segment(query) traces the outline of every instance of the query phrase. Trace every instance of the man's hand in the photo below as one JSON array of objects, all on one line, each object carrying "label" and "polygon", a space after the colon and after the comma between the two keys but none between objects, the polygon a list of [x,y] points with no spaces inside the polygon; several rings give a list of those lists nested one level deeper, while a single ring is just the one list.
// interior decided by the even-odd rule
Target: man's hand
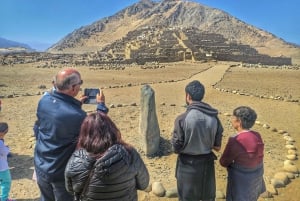
[{"label": "man's hand", "polygon": [[103,92],[104,91],[100,89],[100,93],[98,95],[97,93],[96,99],[97,103],[105,103],[105,96]]},{"label": "man's hand", "polygon": [[84,95],[82,95],[79,97],[79,101],[83,104],[88,97]]},{"label": "man's hand", "polygon": [[218,152],[221,150],[221,146],[216,147],[218,146],[214,146],[213,149],[214,150]]}]

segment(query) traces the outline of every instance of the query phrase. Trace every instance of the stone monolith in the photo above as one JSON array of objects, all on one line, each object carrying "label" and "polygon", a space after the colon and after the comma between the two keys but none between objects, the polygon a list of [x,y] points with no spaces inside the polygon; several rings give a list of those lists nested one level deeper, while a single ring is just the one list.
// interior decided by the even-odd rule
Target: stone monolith
[{"label": "stone monolith", "polygon": [[160,131],[156,113],[155,94],[154,90],[148,85],[144,85],[141,89],[141,99],[140,128],[140,133],[142,137],[142,148],[146,155],[152,155],[158,152],[159,148],[160,138]]}]

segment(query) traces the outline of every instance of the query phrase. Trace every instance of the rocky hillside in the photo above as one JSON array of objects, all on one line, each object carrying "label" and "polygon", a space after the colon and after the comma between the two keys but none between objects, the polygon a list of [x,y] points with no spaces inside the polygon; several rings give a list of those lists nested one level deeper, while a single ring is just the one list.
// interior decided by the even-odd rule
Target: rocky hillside
[{"label": "rocky hillside", "polygon": [[221,35],[230,43],[249,45],[261,54],[266,54],[273,57],[292,57],[293,61],[300,61],[300,48],[283,40],[268,32],[255,27],[248,24],[223,11],[205,6],[194,2],[179,0],[166,0],[155,2],[148,0],[143,0],[131,6],[124,9],[112,16],[101,19],[90,25],[82,27],[69,34],[52,47],[48,49],[48,53],[81,53],[101,51],[107,46],[115,42],[123,39],[128,33],[148,27],[167,28],[177,28],[182,29],[195,28],[201,31]]}]

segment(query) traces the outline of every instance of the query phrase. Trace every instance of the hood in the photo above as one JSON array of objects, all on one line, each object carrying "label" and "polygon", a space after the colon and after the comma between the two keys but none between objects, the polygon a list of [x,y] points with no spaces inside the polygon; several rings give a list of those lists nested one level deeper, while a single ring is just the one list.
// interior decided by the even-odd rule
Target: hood
[{"label": "hood", "polygon": [[130,162],[130,158],[131,158],[128,151],[127,151],[123,145],[117,144],[115,145],[114,145],[108,149],[104,156],[97,160],[95,164],[95,173],[99,175],[98,176],[102,177],[106,176],[111,177],[113,174],[115,178],[116,177],[121,174],[128,168],[125,167],[129,167]]},{"label": "hood", "polygon": [[208,104],[203,102],[197,101],[198,102],[194,102],[187,106],[187,110],[197,109],[198,110],[208,115],[213,116],[217,116],[218,114],[218,110],[217,110],[213,108]]}]

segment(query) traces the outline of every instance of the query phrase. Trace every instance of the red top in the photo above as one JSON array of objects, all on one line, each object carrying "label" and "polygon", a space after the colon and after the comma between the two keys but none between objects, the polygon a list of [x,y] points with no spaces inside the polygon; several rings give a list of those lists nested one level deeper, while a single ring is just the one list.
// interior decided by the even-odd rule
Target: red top
[{"label": "red top", "polygon": [[260,134],[254,131],[247,131],[240,133],[229,138],[228,142],[222,155],[220,159],[220,164],[225,167],[229,166],[230,164],[235,163],[238,165],[240,165],[245,168],[253,168],[255,167],[263,161],[264,151],[264,144],[260,135]]}]

